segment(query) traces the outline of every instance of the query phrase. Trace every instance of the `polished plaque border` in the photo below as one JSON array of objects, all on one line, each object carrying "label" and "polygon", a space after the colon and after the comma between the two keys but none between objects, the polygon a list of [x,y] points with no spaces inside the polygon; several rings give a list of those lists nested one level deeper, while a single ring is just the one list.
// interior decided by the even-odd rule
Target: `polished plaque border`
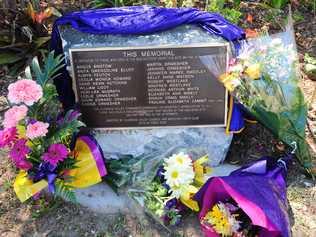
[{"label": "polished plaque border", "polygon": [[[70,48],[69,51],[70,62],[72,82],[72,87],[75,94],[76,102],[78,102],[78,95],[77,86],[73,61],[73,57],[72,53],[75,52],[103,51],[112,50],[129,50],[150,49],[148,50],[155,49],[165,49],[182,48],[217,47],[226,47],[226,72],[228,69],[229,63],[229,59],[231,54],[231,50],[230,45],[227,41],[222,43],[194,43],[186,45],[178,45],[168,44],[156,46],[154,45],[139,46],[115,47],[98,47],[76,48]],[[167,128],[179,128],[190,127],[194,128],[213,127],[226,127],[228,118],[228,92],[225,88],[225,100],[224,105],[225,103],[224,124],[212,124],[190,125],[182,125],[172,126],[168,125],[164,126],[147,126],[125,127],[91,127],[95,130],[117,130],[140,129],[144,129]]]}]

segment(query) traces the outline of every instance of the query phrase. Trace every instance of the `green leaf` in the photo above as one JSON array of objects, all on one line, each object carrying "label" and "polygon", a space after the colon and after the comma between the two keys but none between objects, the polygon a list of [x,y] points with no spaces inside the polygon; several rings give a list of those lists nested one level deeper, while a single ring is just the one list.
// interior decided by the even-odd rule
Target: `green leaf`
[{"label": "green leaf", "polygon": [[25,75],[26,79],[28,79],[32,80],[32,77],[31,70],[30,66],[27,66],[25,69]]},{"label": "green leaf", "polygon": [[61,127],[58,127],[56,131],[49,137],[49,143],[58,143],[62,142],[63,139],[69,136],[73,136],[71,135],[80,131],[79,130],[80,128],[85,126],[86,125],[82,122],[78,120],[74,120],[67,123],[61,125]]},{"label": "green leaf", "polygon": [[56,8],[52,7],[51,6],[52,14],[53,15],[59,17],[63,16],[62,15]]},{"label": "green leaf", "polygon": [[304,62],[310,64],[316,65],[316,58],[313,57],[306,53],[304,56]]},{"label": "green leaf", "polygon": [[49,41],[51,37],[49,36],[47,37],[38,37],[34,42],[36,47],[39,48]]},{"label": "green leaf", "polygon": [[45,64],[43,70],[41,69],[39,65],[38,58],[36,57],[33,59],[32,64],[32,70],[34,71],[36,78],[37,82],[43,87],[48,81],[53,79],[57,76],[56,72],[64,66],[63,61],[63,57],[60,55],[56,56],[55,58],[54,53],[52,50],[44,60]]},{"label": "green leaf", "polygon": [[61,180],[57,180],[55,183],[55,191],[54,195],[63,199],[70,202],[75,203],[77,202],[74,190],[74,188],[66,183],[65,181]]},{"label": "green leaf", "polygon": [[270,4],[273,8],[277,8],[279,9],[285,6],[289,1],[287,0],[270,0]]},{"label": "green leaf", "polygon": [[24,60],[19,60],[21,61],[18,61],[13,64],[12,63],[12,67],[11,65],[9,69],[10,70],[9,72],[9,76],[16,77],[17,77],[18,74],[22,71],[23,71],[24,66],[25,64]]},{"label": "green leaf", "polygon": [[305,65],[304,67],[305,71],[307,74],[311,74],[316,75],[316,58],[309,56],[311,55],[305,54],[304,59]]},{"label": "green leaf", "polygon": [[43,74],[39,65],[39,62],[37,57],[34,57],[32,61],[31,66],[36,78],[37,82],[41,85],[43,84],[41,83],[42,81]]},{"label": "green leaf", "polygon": [[44,96],[45,100],[49,100],[54,98],[58,96],[58,95],[55,85],[48,83],[50,84],[46,84],[44,87]]},{"label": "green leaf", "polygon": [[65,170],[69,170],[77,168],[76,165],[76,164],[78,160],[74,158],[70,157],[69,157],[62,162],[58,164],[58,171],[60,172]]},{"label": "green leaf", "polygon": [[306,73],[311,74],[316,73],[316,65],[310,64],[305,64],[305,69]]},{"label": "green leaf", "polygon": [[8,51],[6,52],[0,52],[0,65],[11,64],[23,59],[24,57],[24,56],[15,52],[12,52]]}]

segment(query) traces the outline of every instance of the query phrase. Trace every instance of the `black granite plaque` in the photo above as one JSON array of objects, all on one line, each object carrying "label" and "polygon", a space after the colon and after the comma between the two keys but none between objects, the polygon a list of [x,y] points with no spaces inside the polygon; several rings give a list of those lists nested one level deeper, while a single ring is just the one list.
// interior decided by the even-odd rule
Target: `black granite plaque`
[{"label": "black granite plaque", "polygon": [[70,49],[72,69],[74,76],[74,87],[83,117],[84,122],[90,127],[99,128],[124,128],[147,127],[178,126],[226,126],[227,94],[225,88],[217,81],[216,76],[225,71],[227,63],[227,52],[228,48],[226,44],[220,45],[204,45],[161,47],[107,48]]}]

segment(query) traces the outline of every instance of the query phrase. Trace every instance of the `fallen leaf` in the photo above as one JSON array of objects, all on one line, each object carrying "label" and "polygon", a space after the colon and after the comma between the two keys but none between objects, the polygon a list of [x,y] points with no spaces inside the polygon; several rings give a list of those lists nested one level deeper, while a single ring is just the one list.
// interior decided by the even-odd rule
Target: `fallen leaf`
[{"label": "fallen leaf", "polygon": [[252,15],[248,13],[247,16],[246,21],[250,23],[253,23],[253,16]]},{"label": "fallen leaf", "polygon": [[254,38],[258,36],[258,32],[256,30],[248,29],[249,28],[245,29],[246,38]]},{"label": "fallen leaf", "polygon": [[27,13],[31,18],[33,21],[34,23],[36,19],[35,18],[35,12],[32,4],[29,2],[27,6]]}]

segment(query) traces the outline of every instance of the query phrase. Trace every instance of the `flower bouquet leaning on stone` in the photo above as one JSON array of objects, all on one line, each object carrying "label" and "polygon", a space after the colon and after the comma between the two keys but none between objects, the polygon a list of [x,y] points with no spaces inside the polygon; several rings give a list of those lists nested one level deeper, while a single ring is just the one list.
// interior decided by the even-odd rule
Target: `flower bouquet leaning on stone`
[{"label": "flower bouquet leaning on stone", "polygon": [[255,118],[270,130],[279,139],[296,150],[296,155],[300,162],[308,171],[311,167],[311,158],[308,147],[305,141],[305,131],[307,108],[302,92],[298,85],[299,77],[297,67],[297,54],[292,29],[285,32],[269,36],[270,35],[263,36],[243,43],[238,57],[231,60],[230,66],[227,72],[218,78],[230,92],[237,101],[242,105],[246,112],[250,112]]},{"label": "flower bouquet leaning on stone", "polygon": [[[51,82],[54,77],[62,65],[63,59],[59,56],[55,57],[52,51],[45,60],[44,68],[40,68],[37,58],[33,59],[31,68],[27,67],[25,71],[25,78],[20,78],[15,82],[9,85],[7,97],[11,107],[5,112],[3,124],[4,129],[0,131],[0,148],[5,148],[9,149],[8,156],[19,172],[14,183],[14,189],[18,197],[22,202],[33,196],[38,194],[47,187],[50,193],[70,201],[75,201],[74,188],[84,186],[81,178],[83,173],[87,172],[94,175],[90,181],[90,185],[101,180],[101,174],[96,167],[95,157],[87,156],[92,149],[85,147],[90,142],[87,137],[79,137],[75,142],[73,135],[77,133],[84,124],[77,119],[81,114],[73,110],[66,112],[62,110],[55,87]],[[81,170],[84,161],[88,168],[85,172]],[[33,80],[32,72],[36,79],[37,80]]]},{"label": "flower bouquet leaning on stone", "polygon": [[139,204],[144,208],[145,212],[156,220],[169,230],[168,227],[176,225],[180,223],[183,215],[184,215],[190,210],[195,212],[199,211],[198,203],[194,200],[192,198],[206,180],[206,176],[211,172],[210,168],[206,166],[208,159],[207,155],[195,160],[193,160],[186,152],[177,152],[168,157],[163,159],[161,164],[156,172],[155,176],[145,185],[136,185],[132,188],[129,189],[129,195]]},{"label": "flower bouquet leaning on stone", "polygon": [[286,178],[288,166],[291,162],[292,158],[291,154],[276,159],[271,157],[264,157],[259,160],[234,171],[229,176],[215,177],[210,178],[196,194],[193,199],[199,203],[200,209],[199,218],[202,230],[205,237],[219,237],[223,236],[242,237],[253,237],[257,236],[268,237],[275,237],[279,236],[286,237],[291,236],[286,194]]}]

